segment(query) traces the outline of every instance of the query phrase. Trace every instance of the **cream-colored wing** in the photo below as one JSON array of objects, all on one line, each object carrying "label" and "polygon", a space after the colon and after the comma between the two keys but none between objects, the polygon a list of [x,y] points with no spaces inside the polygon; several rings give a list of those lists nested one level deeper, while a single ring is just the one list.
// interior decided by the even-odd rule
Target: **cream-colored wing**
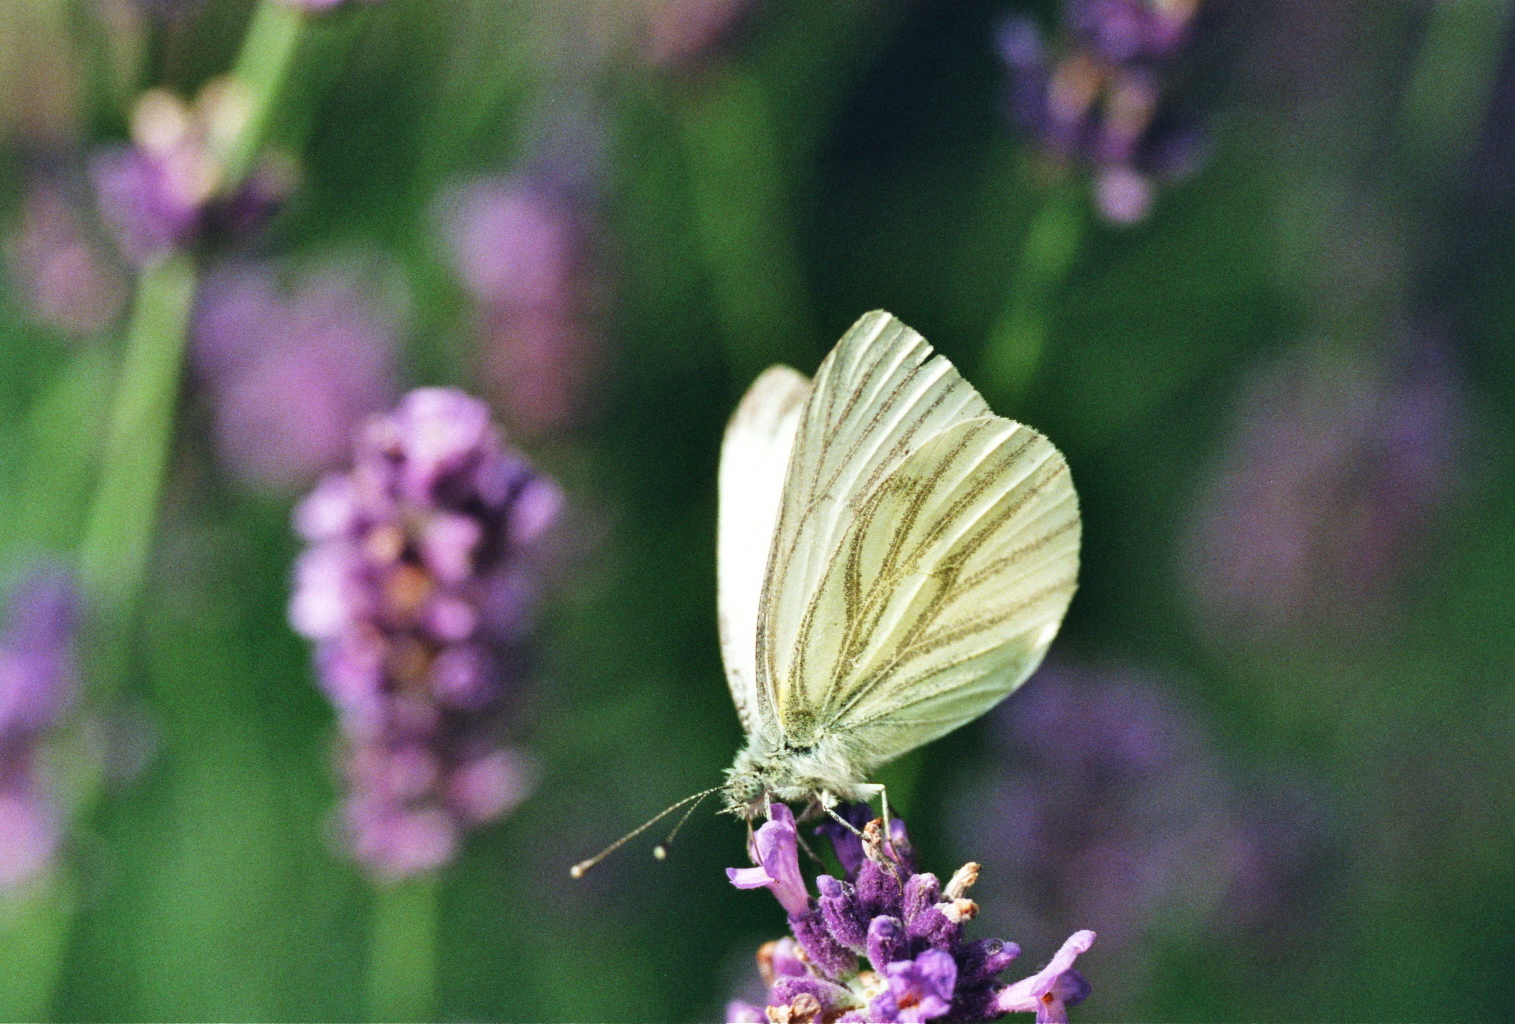
[{"label": "cream-colored wing", "polygon": [[874,311],[859,319],[822,363],[804,407],[785,486],[759,615],[757,685],[766,702],[778,711],[784,734],[799,739],[831,680],[809,647],[843,628],[843,608],[815,605],[814,597],[833,566],[842,535],[879,484],[921,446],[956,422],[992,415],[986,403],[944,357],[936,356],[922,337],[886,312]]},{"label": "cream-colored wing", "polygon": [[786,366],[773,366],[758,377],[736,409],[725,432],[720,461],[717,554],[719,637],[727,678],[744,730],[751,735],[761,719],[755,690],[758,610],[788,465],[803,404],[810,391],[810,380]]},{"label": "cream-colored wing", "polygon": [[820,730],[844,738],[858,770],[867,770],[972,720],[1011,692],[1037,667],[1057,631],[1076,586],[1081,528],[1076,496],[1065,460],[1044,436],[1011,420],[991,416],[955,423],[912,454],[859,504],[808,601],[807,622],[831,621],[827,628],[810,630],[795,666],[809,692],[820,692],[815,708]]},{"label": "cream-colored wing", "polygon": [[798,430],[759,618],[758,690],[777,712],[779,732],[792,743],[809,744],[825,733],[846,737],[859,769],[879,763],[964,723],[1004,697],[1034,669],[1055,633],[1076,584],[1079,525],[1076,499],[1064,460],[1041,434],[992,414],[977,392],[917,335],[886,314],[869,314],[855,326],[821,367]]}]

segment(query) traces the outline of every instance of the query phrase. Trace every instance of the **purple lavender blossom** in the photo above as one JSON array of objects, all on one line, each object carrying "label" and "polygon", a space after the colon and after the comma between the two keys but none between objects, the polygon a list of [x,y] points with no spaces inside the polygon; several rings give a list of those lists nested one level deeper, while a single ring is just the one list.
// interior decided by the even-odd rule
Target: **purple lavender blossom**
[{"label": "purple lavender blossom", "polygon": [[44,762],[47,735],[64,721],[77,699],[77,673],[74,660],[75,600],[72,583],[60,573],[39,571],[13,590],[0,645],[0,891],[12,890],[42,874],[52,862],[61,838],[60,816],[46,777]]},{"label": "purple lavender blossom", "polygon": [[245,125],[249,105],[242,89],[232,78],[220,78],[206,84],[192,105],[163,90],[153,88],[142,95],[134,109],[131,128],[132,146],[106,149],[96,154],[90,167],[100,214],[115,236],[120,251],[130,261],[140,266],[192,245],[215,232],[246,233],[273,214],[292,187],[292,170],[271,159],[258,164],[229,195],[221,158]]},{"label": "purple lavender blossom", "polygon": [[[860,836],[830,821],[816,830],[831,837],[845,877],[817,876],[817,896],[808,896],[797,862],[798,837],[792,811],[775,803],[749,850],[758,867],[728,870],[728,878],[740,888],[768,887],[787,912],[793,937],[763,946],[757,961],[769,994],[766,1009],[735,1001],[727,1008],[728,1021],[922,1022],[942,1018],[959,1021],[987,1021],[1013,1011],[1035,1012],[1037,1021],[1067,1021],[1066,1008],[1087,996],[1090,986],[1072,966],[1077,956],[1092,945],[1095,933],[1082,930],[1070,938],[1048,968],[1011,986],[999,982],[998,975],[1020,952],[1018,945],[995,939],[965,940],[962,927],[979,909],[966,895],[979,876],[979,865],[967,862],[944,886],[934,874],[917,872],[903,823],[895,819],[885,839],[882,821],[867,822]],[[849,821],[867,820],[868,808],[858,805],[841,809]],[[866,957],[871,968],[859,970],[859,957]]]},{"label": "purple lavender blossom", "polygon": [[527,795],[533,782],[530,759],[503,739],[522,674],[522,647],[529,625],[535,582],[531,558],[561,504],[558,489],[504,445],[484,404],[454,389],[424,388],[410,392],[392,414],[372,418],[358,434],[350,473],[327,475],[295,512],[296,529],[310,543],[297,562],[289,617],[296,630],[313,641],[321,685],[336,707],[346,747],[343,764],[349,792],[342,819],[354,856],[381,879],[399,878],[439,867],[451,859],[466,831],[502,816]]},{"label": "purple lavender blossom", "polygon": [[286,291],[270,266],[250,263],[227,265],[208,274],[198,291],[192,325],[192,355],[196,371],[206,387],[214,419],[215,440],[223,464],[239,479],[254,488],[283,494],[309,486],[318,474],[341,463],[357,424],[393,401],[392,377],[402,298],[381,264],[349,255],[306,269]]},{"label": "purple lavender blossom", "polygon": [[34,186],[23,200],[19,222],[6,241],[5,253],[12,280],[32,319],[68,337],[85,338],[100,334],[115,322],[125,304],[126,290],[122,271],[87,229],[84,215],[59,186],[47,183]]},{"label": "purple lavender blossom", "polygon": [[1128,224],[1143,221],[1151,209],[1157,181],[1186,177],[1198,162],[1203,143],[1197,132],[1173,123],[1162,109],[1166,79],[1188,40],[1199,0],[1064,0],[1062,52],[1054,57],[1033,20],[1018,16],[1005,21],[997,31],[996,46],[1010,73],[1009,113],[1019,128],[1038,139],[1044,152],[1058,164],[1079,163],[1091,168],[1095,205],[1110,222]]},{"label": "purple lavender blossom", "polygon": [[1295,353],[1259,369],[1242,396],[1233,439],[1198,500],[1196,515],[1183,544],[1188,589],[1196,616],[1218,640],[1260,639],[1311,630],[1322,619],[1343,624],[1377,609],[1425,534],[1431,518],[1453,489],[1462,419],[1458,384],[1444,352],[1428,338],[1409,338],[1397,352],[1355,356],[1318,347]]},{"label": "purple lavender blossom", "polygon": [[[953,800],[961,850],[985,851],[989,924],[1049,946],[1074,923],[1095,925],[1101,937],[1103,973],[1120,992],[1142,989],[1150,951],[1164,936],[1203,927],[1209,935],[1290,915],[1290,924],[1300,923],[1284,900],[1298,889],[1317,845],[1300,814],[1267,814],[1243,799],[1197,715],[1186,710],[1152,677],[1131,671],[1074,669],[1052,661],[988,720],[998,757]],[[1269,780],[1273,791],[1285,788],[1277,776]]]},{"label": "purple lavender blossom", "polygon": [[786,805],[774,805],[771,819],[757,830],[752,839],[749,854],[757,867],[742,869],[727,869],[728,878],[735,887],[743,889],[764,887],[769,889],[789,914],[803,913],[808,906],[808,893],[799,867],[797,837],[793,815]]},{"label": "purple lavender blossom", "polygon": [[534,435],[567,425],[580,413],[593,369],[594,355],[587,319],[588,288],[585,231],[571,201],[559,190],[536,178],[519,176],[507,178],[484,178],[445,194],[440,202],[443,237],[460,281],[477,308],[486,375],[511,426]]}]

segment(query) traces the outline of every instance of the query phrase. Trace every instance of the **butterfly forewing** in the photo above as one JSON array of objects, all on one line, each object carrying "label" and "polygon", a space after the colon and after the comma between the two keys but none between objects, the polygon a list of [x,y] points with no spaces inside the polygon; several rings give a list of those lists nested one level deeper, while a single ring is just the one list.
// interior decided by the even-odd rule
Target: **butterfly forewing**
[{"label": "butterfly forewing", "polygon": [[718,485],[719,497],[717,549],[719,636],[727,680],[744,729],[751,734],[757,725],[758,703],[755,697],[758,608],[768,561],[768,552],[778,518],[786,473],[803,404],[811,388],[808,379],[788,367],[774,366],[761,375],[749,389],[730,420],[723,442]]},{"label": "butterfly forewing", "polygon": [[981,714],[1028,675],[1048,645],[1071,595],[1077,571],[1078,512],[1063,458],[1038,433],[992,414],[980,396],[916,334],[885,313],[862,317],[822,365],[797,429],[758,617],[755,704],[768,710],[783,736],[803,744],[817,732],[850,733],[868,763],[879,763]]}]

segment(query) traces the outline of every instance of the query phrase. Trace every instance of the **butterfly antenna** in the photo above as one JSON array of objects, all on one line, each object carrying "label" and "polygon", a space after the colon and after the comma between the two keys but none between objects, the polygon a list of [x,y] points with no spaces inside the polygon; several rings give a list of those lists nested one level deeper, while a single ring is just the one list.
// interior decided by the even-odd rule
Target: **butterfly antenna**
[{"label": "butterfly antenna", "polygon": [[620,838],[592,857],[573,865],[570,871],[570,876],[575,879],[580,879],[592,868],[606,857],[674,811],[688,804],[702,799],[720,790],[722,786],[716,786],[677,801]]},{"label": "butterfly antenna", "polygon": [[677,834],[705,798],[716,790],[712,789],[697,795],[690,806],[681,817],[664,842],[653,848],[653,856],[659,860],[664,860],[667,856],[668,850]]}]

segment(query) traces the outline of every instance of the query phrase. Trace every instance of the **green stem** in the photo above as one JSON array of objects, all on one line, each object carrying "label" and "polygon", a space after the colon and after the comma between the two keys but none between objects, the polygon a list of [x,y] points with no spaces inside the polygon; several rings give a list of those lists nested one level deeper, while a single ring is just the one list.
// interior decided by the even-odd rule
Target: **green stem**
[{"label": "green stem", "polygon": [[232,75],[246,90],[249,103],[248,118],[242,130],[223,155],[224,190],[234,190],[251,170],[255,159],[267,140],[307,19],[302,12],[282,0],[261,0],[254,13]]},{"label": "green stem", "polygon": [[1510,0],[1474,0],[1470,2],[1431,5],[1423,42],[1405,90],[1401,108],[1405,143],[1411,155],[1432,171],[1455,167],[1476,145],[1496,77],[1513,8]]},{"label": "green stem", "polygon": [[1014,406],[1024,400],[1045,351],[1052,303],[1073,265],[1085,228],[1086,210],[1084,196],[1072,181],[1059,184],[1048,195],[1029,223],[1013,274],[1009,299],[990,335],[986,349],[982,377],[986,388],[1006,397]]},{"label": "green stem", "polygon": [[100,477],[86,525],[80,553],[81,584],[100,614],[118,621],[129,617],[144,574],[171,437],[187,326],[195,285],[194,265],[190,256],[179,252],[151,265],[141,275],[108,431]]},{"label": "green stem", "polygon": [[731,68],[691,100],[684,113],[683,136],[697,236],[711,284],[722,334],[728,349],[732,373],[742,388],[772,361],[806,356],[812,338],[810,316],[789,211],[789,198],[778,137],[771,120],[768,97],[762,83],[749,72]]},{"label": "green stem", "polygon": [[55,994],[69,932],[69,923],[77,901],[66,879],[60,876],[35,882],[35,888],[0,908],[0,963],[7,965],[0,975],[0,1020],[49,1020],[53,1016]]},{"label": "green stem", "polygon": [[437,915],[440,884],[438,874],[430,873],[375,891],[370,943],[368,996],[370,1020],[384,1022],[405,1022],[424,1021],[434,1017],[436,951],[438,926]]}]

